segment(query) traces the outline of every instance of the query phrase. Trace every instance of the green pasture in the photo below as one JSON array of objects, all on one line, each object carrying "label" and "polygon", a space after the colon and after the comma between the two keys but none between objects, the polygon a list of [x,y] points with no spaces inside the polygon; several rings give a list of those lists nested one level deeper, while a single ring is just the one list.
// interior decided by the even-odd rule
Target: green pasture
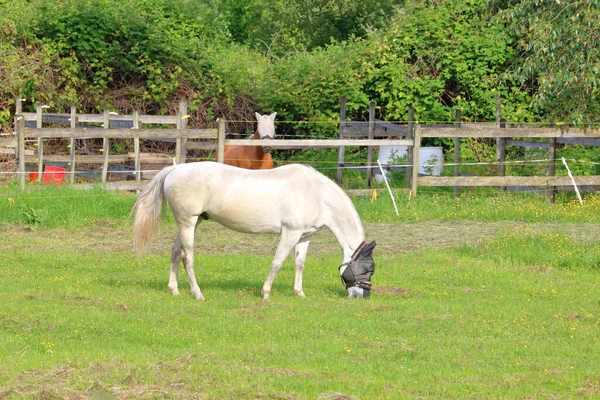
[{"label": "green pasture", "polygon": [[260,290],[277,243],[276,235],[239,235],[209,221],[198,228],[195,269],[206,302],[193,300],[184,271],[180,272],[181,296],[173,297],[167,289],[170,248],[176,230],[170,218],[166,220],[148,254],[139,261],[131,250],[131,222],[127,217],[136,196],[98,191],[84,192],[62,188],[39,188],[22,192],[9,186],[0,190],[0,398],[109,398],[208,398],[347,399],[450,398],[597,398],[600,394],[598,363],[600,328],[600,197],[586,196],[582,205],[565,197],[550,205],[544,197],[508,194],[500,196],[424,194],[411,201],[402,192],[395,195],[401,215],[396,216],[389,196],[355,198],[369,240],[377,240],[374,290],[370,300],[347,300],[337,272],[341,254],[330,232],[319,233],[311,245],[305,273],[306,300],[293,295],[293,264],[289,259],[277,278],[269,301],[262,301]]}]

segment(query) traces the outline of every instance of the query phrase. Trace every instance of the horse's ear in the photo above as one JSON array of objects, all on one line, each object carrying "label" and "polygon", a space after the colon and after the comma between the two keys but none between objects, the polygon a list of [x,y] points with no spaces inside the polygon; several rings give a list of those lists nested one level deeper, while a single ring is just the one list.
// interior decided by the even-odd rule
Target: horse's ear
[{"label": "horse's ear", "polygon": [[274,121],[276,117],[277,113],[278,112],[275,112],[269,115],[270,119]]},{"label": "horse's ear", "polygon": [[260,121],[261,116],[262,115],[257,112],[255,112],[255,116],[258,122],[259,121]]},{"label": "horse's ear", "polygon": [[376,245],[376,243],[377,242],[373,241],[372,242],[365,246],[364,250],[370,252],[368,253],[372,252]]}]

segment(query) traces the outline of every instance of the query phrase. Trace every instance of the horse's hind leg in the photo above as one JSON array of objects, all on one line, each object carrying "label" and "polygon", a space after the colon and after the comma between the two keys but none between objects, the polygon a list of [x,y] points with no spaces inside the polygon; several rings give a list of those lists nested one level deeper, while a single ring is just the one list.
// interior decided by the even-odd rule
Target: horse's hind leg
[{"label": "horse's hind leg", "polygon": [[295,271],[294,292],[299,296],[303,298],[306,297],[303,290],[303,274],[306,257],[309,244],[309,239],[307,239],[299,242],[295,247]]},{"label": "horse's hind leg", "polygon": [[178,284],[178,274],[179,266],[181,259],[182,255],[180,235],[178,234],[175,242],[172,247],[171,264],[169,282],[168,286],[171,291],[173,295],[179,295]]},{"label": "horse's hind leg", "polygon": [[193,267],[194,258],[193,249],[194,243],[195,223],[188,228],[184,229],[180,229],[181,246],[183,263],[187,273],[192,295],[199,300],[204,300],[204,298],[197,283]]}]

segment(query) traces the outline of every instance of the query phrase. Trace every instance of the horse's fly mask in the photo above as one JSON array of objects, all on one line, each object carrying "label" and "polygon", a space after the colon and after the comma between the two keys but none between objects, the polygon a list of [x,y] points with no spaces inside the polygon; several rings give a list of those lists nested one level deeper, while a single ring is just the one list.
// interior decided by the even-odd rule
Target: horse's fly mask
[{"label": "horse's fly mask", "polygon": [[375,271],[375,263],[372,257],[373,250],[376,245],[375,241],[368,244],[364,242],[356,249],[350,261],[339,266],[340,271],[345,265],[346,267],[341,273],[341,278],[347,289],[354,287],[357,287],[363,290],[363,297],[368,297],[372,286],[370,280]]}]

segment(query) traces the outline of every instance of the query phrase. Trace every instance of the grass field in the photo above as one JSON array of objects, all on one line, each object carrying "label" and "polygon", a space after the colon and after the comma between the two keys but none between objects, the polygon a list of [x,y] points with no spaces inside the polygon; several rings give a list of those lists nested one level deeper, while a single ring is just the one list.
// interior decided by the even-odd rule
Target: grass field
[{"label": "grass field", "polygon": [[196,271],[206,302],[193,300],[184,273],[180,278],[182,295],[174,298],[167,289],[170,248],[176,229],[168,218],[147,255],[139,261],[131,250],[131,221],[126,219],[135,196],[50,188],[23,192],[7,187],[0,191],[0,398],[171,398],[386,399],[409,398],[597,398],[600,394],[600,216],[598,196],[585,197],[583,206],[565,199],[553,205],[541,198],[521,195],[452,197],[428,194],[410,201],[400,193],[397,199],[402,216],[396,217],[388,197],[355,200],[370,240],[377,240],[373,296],[368,300],[347,300],[336,269],[342,256],[330,232],[319,233],[311,245],[305,273],[306,300],[293,295],[293,266],[289,259],[276,280],[270,301],[262,301],[260,290],[277,243],[277,236],[237,234],[209,221],[198,229],[196,252]]}]

